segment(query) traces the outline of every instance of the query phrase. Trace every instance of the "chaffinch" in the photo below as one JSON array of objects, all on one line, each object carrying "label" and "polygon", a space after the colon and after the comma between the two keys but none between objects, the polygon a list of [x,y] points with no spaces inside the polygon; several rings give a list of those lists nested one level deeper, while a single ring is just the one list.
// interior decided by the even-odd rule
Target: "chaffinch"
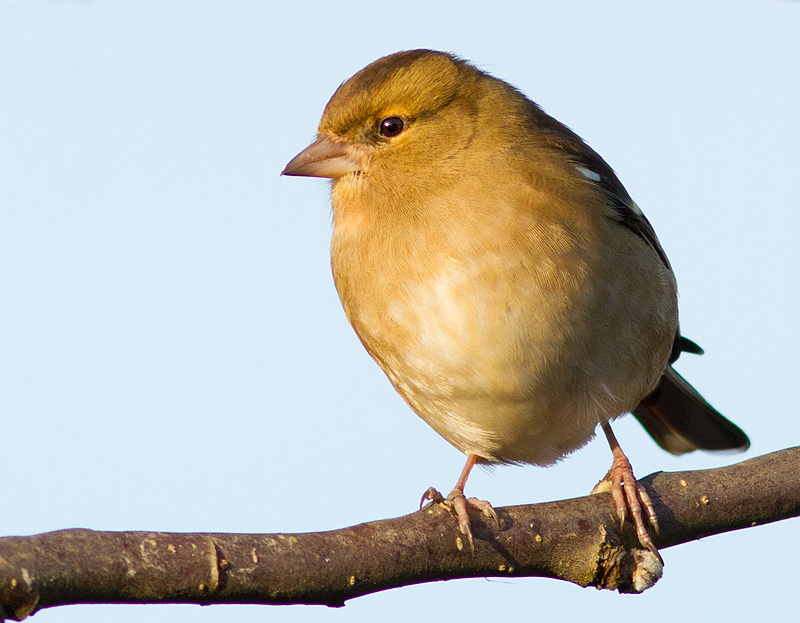
[{"label": "chaffinch", "polygon": [[467,455],[467,463],[447,501],[472,545],[468,507],[495,516],[488,502],[463,496],[469,471],[478,463],[528,463],[547,466],[587,443],[600,425],[614,454],[610,471],[596,488],[610,487],[621,523],[630,515],[642,545],[660,557],[646,526],[658,527],[655,509],[610,428],[612,419],[631,411],[661,447],[675,455],[696,450],[747,449],[748,436],[709,405],[671,366],[682,351],[701,353],[701,348],[679,334],[676,280],[651,225],[607,163],[579,137],[512,86],[445,52],[414,50],[391,54],[370,64],[340,86],[325,107],[316,140],[287,164],[282,174],[332,179],[333,232],[331,254],[335,284],[347,315],[360,340],[410,407],[444,438]]}]

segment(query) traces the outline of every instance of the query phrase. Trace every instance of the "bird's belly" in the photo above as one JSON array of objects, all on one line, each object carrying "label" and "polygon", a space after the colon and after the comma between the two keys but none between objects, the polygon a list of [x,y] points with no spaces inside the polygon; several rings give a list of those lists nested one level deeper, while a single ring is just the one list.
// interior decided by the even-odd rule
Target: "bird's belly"
[{"label": "bird's belly", "polygon": [[631,409],[660,376],[651,371],[667,361],[650,362],[643,346],[638,353],[635,345],[618,348],[614,327],[606,325],[607,333],[596,335],[597,318],[592,317],[592,301],[582,299],[580,288],[567,292],[561,287],[543,287],[541,275],[534,279],[486,278],[487,259],[483,257],[479,272],[454,261],[448,263],[437,273],[421,279],[407,278],[348,298],[358,302],[344,306],[357,333],[402,396],[423,419],[458,449],[492,461],[549,464],[586,443],[593,436],[596,425]]}]

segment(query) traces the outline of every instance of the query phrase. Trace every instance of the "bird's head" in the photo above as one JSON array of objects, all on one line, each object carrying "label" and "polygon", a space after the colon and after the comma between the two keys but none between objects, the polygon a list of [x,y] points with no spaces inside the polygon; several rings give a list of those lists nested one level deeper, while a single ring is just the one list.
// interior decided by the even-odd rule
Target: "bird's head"
[{"label": "bird's head", "polygon": [[371,176],[379,179],[385,175],[395,179],[419,179],[421,172],[457,159],[455,154],[469,146],[477,126],[476,115],[486,79],[493,80],[468,63],[446,53],[427,50],[411,50],[386,56],[368,65],[340,86],[327,104],[319,125],[317,139],[287,164],[282,174],[340,179],[350,176]]}]

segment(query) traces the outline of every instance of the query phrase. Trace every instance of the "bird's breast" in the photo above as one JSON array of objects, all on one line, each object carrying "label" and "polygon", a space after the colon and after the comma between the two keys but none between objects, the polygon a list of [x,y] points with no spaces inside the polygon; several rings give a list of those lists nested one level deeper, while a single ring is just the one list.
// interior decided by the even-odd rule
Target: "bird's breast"
[{"label": "bird's breast", "polygon": [[[502,218],[473,225],[466,219],[449,227],[390,219],[378,209],[356,211],[334,204],[332,266],[337,289],[348,318],[368,351],[383,369],[397,390],[422,418],[460,450],[494,461],[515,461],[548,464],[588,441],[597,423],[631,409],[661,375],[675,328],[675,318],[661,312],[675,292],[668,287],[642,287],[648,281],[658,281],[658,258],[652,264],[652,275],[623,274],[603,268],[608,262],[581,243],[581,238],[555,224],[520,220],[510,232]],[[652,349],[653,340],[663,341],[663,348]]]},{"label": "bird's breast", "polygon": [[406,239],[395,237],[392,243],[377,241],[370,235],[356,242],[338,237],[335,231],[332,258],[332,265],[337,288],[346,312],[361,340],[391,378],[421,394],[450,396],[469,393],[517,394],[530,385],[530,368],[535,358],[544,354],[547,346],[536,341],[556,341],[557,327],[543,328],[549,324],[543,310],[557,310],[561,305],[556,300],[545,306],[545,298],[558,298],[557,294],[545,292],[534,282],[520,289],[525,273],[514,275],[514,258],[478,248],[460,252],[447,244],[422,243],[417,236]]}]

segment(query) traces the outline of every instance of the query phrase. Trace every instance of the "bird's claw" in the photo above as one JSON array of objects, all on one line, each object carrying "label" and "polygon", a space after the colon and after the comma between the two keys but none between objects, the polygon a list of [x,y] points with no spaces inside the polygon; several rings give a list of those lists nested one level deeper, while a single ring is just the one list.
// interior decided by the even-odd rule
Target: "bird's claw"
[{"label": "bird's claw", "polygon": [[480,511],[486,517],[493,520],[499,530],[500,525],[498,516],[494,509],[488,501],[479,499],[474,497],[466,498],[462,490],[455,488],[445,499],[435,487],[430,487],[423,495],[420,506],[427,501],[444,504],[457,520],[460,532],[467,538],[471,550],[474,554],[474,542],[469,515],[470,508]]},{"label": "bird's claw", "polygon": [[488,501],[479,499],[474,497],[469,497],[466,501],[469,506],[480,511],[484,516],[494,521],[495,526],[499,531],[500,527],[500,521],[496,512],[492,506]]},{"label": "bird's claw", "polygon": [[429,501],[435,504],[438,503],[444,503],[445,499],[442,495],[437,489],[433,487],[429,487],[422,496],[419,507],[421,509],[425,503],[425,502]]},{"label": "bird's claw", "polygon": [[[616,507],[616,513],[620,521],[620,531],[624,526],[629,514],[637,534],[640,544],[654,554],[663,566],[663,560],[648,531],[647,524],[651,526],[657,535],[660,531],[658,521],[654,506],[650,497],[642,485],[636,480],[630,463],[624,455],[615,456],[610,470],[602,480],[592,490],[593,494],[610,490]],[[648,519],[645,523],[645,514]]]}]

